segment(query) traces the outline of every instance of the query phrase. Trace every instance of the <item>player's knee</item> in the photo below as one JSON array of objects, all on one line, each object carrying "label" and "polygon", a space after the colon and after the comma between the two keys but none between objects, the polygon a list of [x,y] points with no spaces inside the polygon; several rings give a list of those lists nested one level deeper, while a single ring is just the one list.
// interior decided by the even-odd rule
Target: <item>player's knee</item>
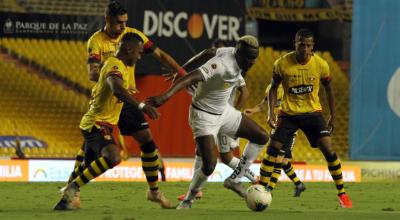
[{"label": "player's knee", "polygon": [[260,129],[255,136],[255,140],[253,142],[260,145],[265,145],[268,141],[269,137],[266,131],[262,129]]},{"label": "player's knee", "polygon": [[231,155],[228,153],[220,153],[220,158],[222,162],[223,163],[227,165],[230,163],[233,158],[232,155]]},{"label": "player's knee", "polygon": [[109,158],[109,162],[112,168],[113,167],[114,167],[121,163],[121,158],[118,154],[118,156],[114,156],[111,158]]},{"label": "player's knee", "polygon": [[290,160],[288,158],[284,158],[282,162],[282,166],[287,166],[289,164]]}]

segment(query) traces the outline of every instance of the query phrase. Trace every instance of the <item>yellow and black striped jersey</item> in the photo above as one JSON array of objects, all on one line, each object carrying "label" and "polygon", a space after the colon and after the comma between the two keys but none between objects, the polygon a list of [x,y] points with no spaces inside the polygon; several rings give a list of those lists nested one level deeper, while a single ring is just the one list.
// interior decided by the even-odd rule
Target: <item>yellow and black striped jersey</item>
[{"label": "yellow and black striped jersey", "polygon": [[109,57],[105,62],[100,72],[99,80],[95,85],[92,90],[92,95],[91,99],[89,103],[89,109],[82,119],[80,123],[80,129],[90,132],[93,126],[99,127],[98,124],[105,124],[116,125],[118,121],[123,104],[123,103],[114,96],[111,89],[105,80],[111,75],[119,77],[123,80],[123,87],[128,90],[129,84],[129,74],[131,74],[127,66],[119,59],[115,57]]},{"label": "yellow and black striped jersey", "polygon": [[297,62],[295,52],[290,52],[275,61],[273,73],[279,75],[282,79],[282,84],[284,92],[282,102],[282,112],[289,115],[295,115],[320,111],[322,111],[322,107],[318,95],[320,85],[320,81],[329,81],[331,78],[329,67],[326,61],[319,56],[314,54],[308,62],[304,65]]}]

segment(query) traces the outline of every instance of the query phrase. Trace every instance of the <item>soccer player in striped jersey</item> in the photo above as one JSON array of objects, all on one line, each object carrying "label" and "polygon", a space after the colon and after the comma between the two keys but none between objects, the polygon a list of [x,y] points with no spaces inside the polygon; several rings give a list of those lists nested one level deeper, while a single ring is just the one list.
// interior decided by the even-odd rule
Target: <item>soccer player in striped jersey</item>
[{"label": "soccer player in striped jersey", "polygon": [[[143,54],[151,54],[160,62],[182,75],[186,72],[171,56],[159,48],[140,31],[134,28],[126,27],[128,16],[126,9],[118,2],[112,1],[106,9],[105,16],[106,25],[103,29],[96,32],[92,35],[87,44],[88,54],[88,71],[90,80],[96,82],[99,77],[99,71],[105,60],[109,57],[114,55],[117,47],[124,34],[129,33],[136,33],[141,37],[144,43]],[[132,136],[140,145],[142,165],[149,186],[149,190],[146,195],[148,200],[159,203],[164,208],[168,208],[170,203],[159,190],[158,183],[158,170],[163,171],[164,167],[160,161],[159,151],[152,137],[151,131],[142,111],[133,106],[128,103],[124,103],[118,124],[119,129],[121,134],[125,136]],[[86,166],[82,163],[82,159],[85,153],[84,146],[77,154],[75,167],[69,179],[70,182],[79,175]],[[128,91],[133,94],[137,91],[134,77],[135,65],[129,68],[130,74]],[[80,206],[79,193],[78,191],[74,204]]]},{"label": "soccer player in striped jersey", "polygon": [[[282,160],[284,152],[283,147],[291,141],[295,132],[300,129],[305,133],[312,147],[316,148],[318,147],[323,154],[327,162],[328,168],[336,186],[339,202],[342,208],[352,208],[352,203],[345,191],[341,166],[341,162],[332,148],[330,135],[334,127],[335,113],[333,92],[330,84],[332,79],[327,62],[317,55],[313,53],[314,41],[313,33],[307,29],[300,29],[296,34],[294,43],[295,51],[287,53],[274,62],[274,66],[270,92],[269,93],[269,115],[268,122],[271,127],[275,128],[275,132],[271,137],[267,152],[263,160],[269,163],[262,163],[260,171],[260,183],[267,186],[269,181],[266,174],[280,170],[282,166]],[[322,114],[322,107],[318,95],[320,83],[324,86],[330,111],[330,117],[327,125]],[[277,97],[277,89],[281,83],[284,90],[284,94],[282,100],[282,108],[277,121],[274,113]]]},{"label": "soccer player in striped jersey", "polygon": [[[306,189],[304,183],[302,183],[295,173],[293,166],[291,162],[292,156],[292,149],[294,145],[297,131],[293,136],[291,141],[287,145],[283,146],[285,153],[284,158],[282,162],[282,167],[287,176],[288,176],[295,185],[294,197],[299,197],[304,190]],[[261,112],[265,109],[265,104],[269,104],[268,99],[269,93],[270,87],[271,89],[271,84],[269,84],[265,92],[265,96],[263,100],[258,104],[252,108],[245,109],[244,112],[245,115],[250,116],[256,113]],[[268,186],[272,191],[275,187],[281,172],[280,168],[277,173],[273,172],[265,173],[265,175],[261,177],[261,181],[269,181]],[[283,87],[279,86],[277,90],[277,101],[274,109],[276,115],[281,108],[281,104],[283,95]],[[268,163],[268,161],[263,161],[263,163]],[[263,180],[262,178],[267,178],[267,180]],[[273,129],[270,133],[274,133]],[[265,172],[264,170],[260,172]]]},{"label": "soccer player in striped jersey", "polygon": [[122,108],[123,103],[128,103],[137,108],[146,114],[152,119],[156,119],[160,116],[155,108],[138,101],[129,92],[129,80],[131,73],[130,68],[140,59],[143,52],[143,40],[137,33],[127,33],[122,38],[117,52],[115,57],[109,57],[105,62],[101,69],[97,82],[93,88],[88,110],[82,118],[79,126],[85,141],[85,149],[86,153],[84,157],[85,166],[83,171],[69,183],[63,192],[63,196],[53,209],[58,210],[69,210],[77,208],[72,204],[77,191],[91,180],[97,177],[120,163],[121,160],[119,150],[114,141],[112,135],[113,128],[117,125]]}]

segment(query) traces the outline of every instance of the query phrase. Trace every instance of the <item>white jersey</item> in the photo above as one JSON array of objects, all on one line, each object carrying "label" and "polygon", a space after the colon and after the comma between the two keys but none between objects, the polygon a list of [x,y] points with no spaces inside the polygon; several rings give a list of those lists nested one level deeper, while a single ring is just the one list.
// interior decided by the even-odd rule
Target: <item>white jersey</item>
[{"label": "white jersey", "polygon": [[198,86],[195,91],[192,98],[192,104],[196,107],[208,112],[215,114],[222,114],[227,105],[233,90],[240,82],[244,80],[241,74],[242,71],[238,65],[234,56],[235,48],[231,47],[226,48],[219,48],[216,53],[216,55],[203,65],[199,69],[204,79]]}]

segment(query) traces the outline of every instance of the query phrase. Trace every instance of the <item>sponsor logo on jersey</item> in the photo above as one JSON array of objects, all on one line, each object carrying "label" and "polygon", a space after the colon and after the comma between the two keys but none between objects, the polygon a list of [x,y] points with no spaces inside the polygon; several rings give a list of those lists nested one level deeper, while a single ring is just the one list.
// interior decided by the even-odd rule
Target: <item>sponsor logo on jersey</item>
[{"label": "sponsor logo on jersey", "polygon": [[289,88],[289,93],[292,94],[298,95],[310,93],[313,91],[313,85],[302,85],[298,86]]}]

